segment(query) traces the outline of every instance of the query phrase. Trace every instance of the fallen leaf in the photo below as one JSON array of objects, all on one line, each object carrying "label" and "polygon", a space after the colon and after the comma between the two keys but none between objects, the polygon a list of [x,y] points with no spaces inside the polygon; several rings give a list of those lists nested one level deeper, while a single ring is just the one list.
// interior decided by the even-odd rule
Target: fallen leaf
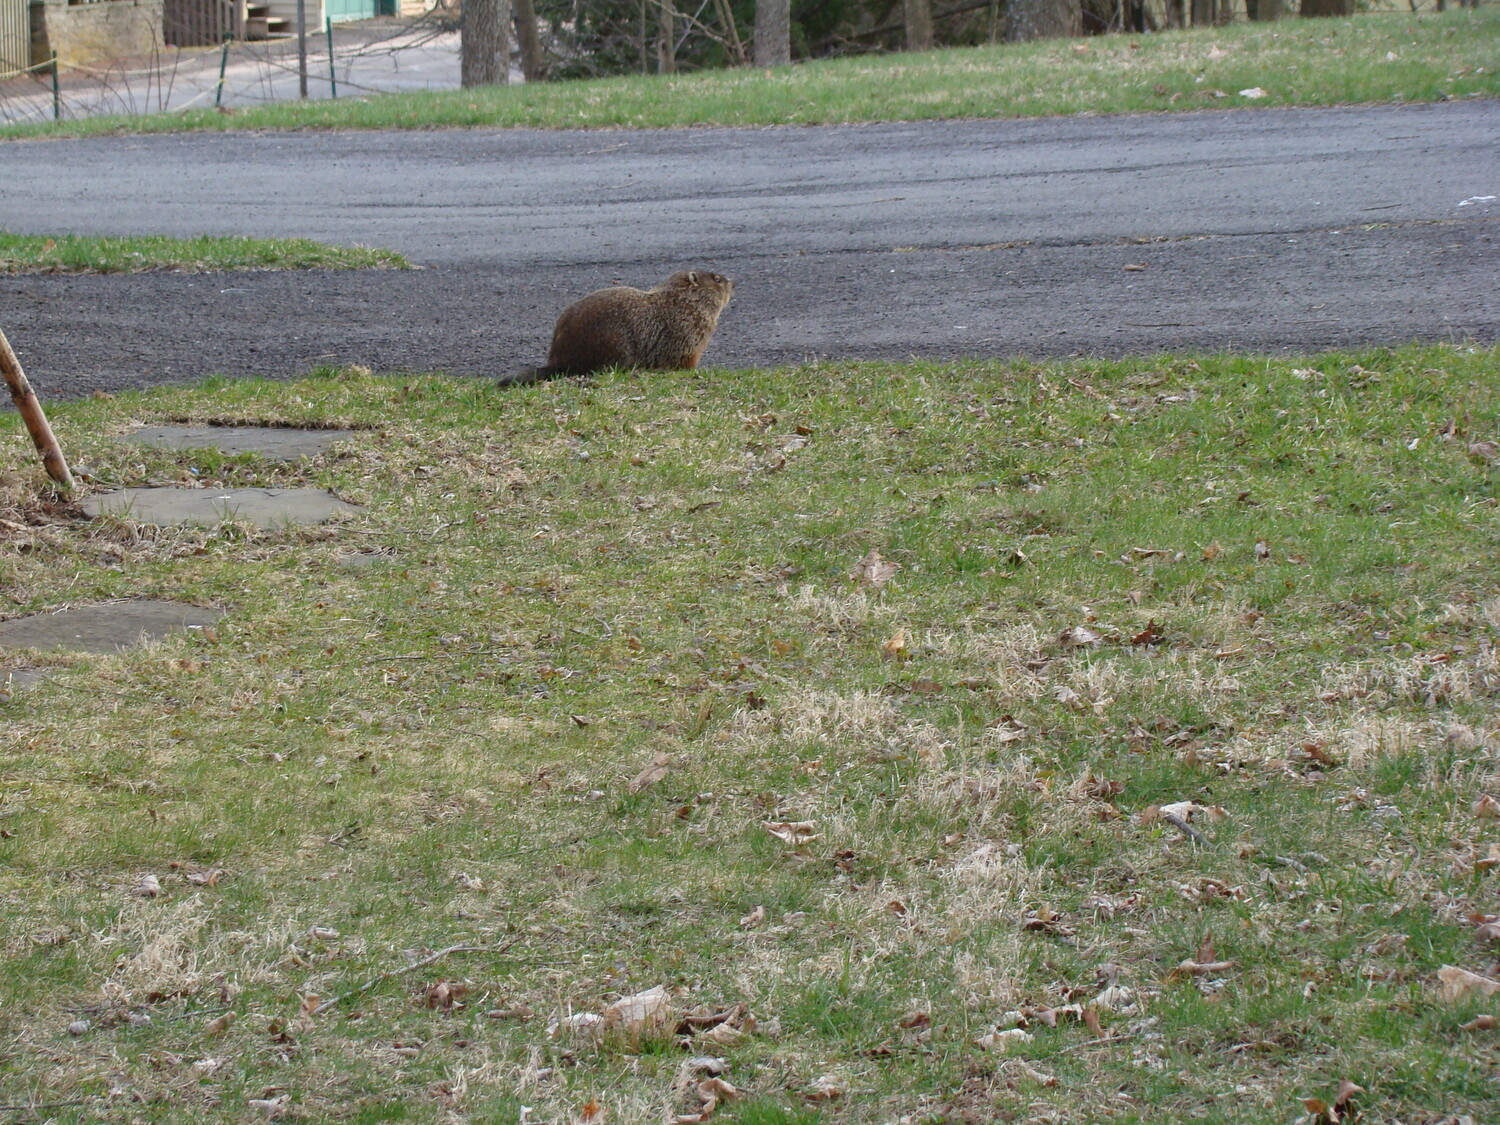
[{"label": "fallen leaf", "polygon": [[607,1115],[605,1108],[592,1096],[578,1111],[578,1125],[603,1125]]},{"label": "fallen leaf", "polygon": [[1474,997],[1487,998],[1500,993],[1500,981],[1485,977],[1454,966],[1445,965],[1440,968],[1438,975],[1440,984],[1439,995],[1442,1001],[1450,1003],[1458,1003]]},{"label": "fallen leaf", "polygon": [[802,822],[765,822],[763,827],[774,836],[788,844],[799,845],[807,843],[820,838],[815,830],[816,822],[806,821]]},{"label": "fallen leaf", "polygon": [[214,1037],[225,1034],[233,1025],[236,1019],[236,1012],[230,1011],[222,1014],[209,1022],[204,1029],[204,1035]]},{"label": "fallen leaf", "polygon": [[1040,1071],[1021,1061],[1017,1060],[1013,1065],[1017,1066],[1024,1075],[1033,1081],[1045,1087],[1052,1088],[1058,1084],[1058,1080],[1055,1076]]},{"label": "fallen leaf", "polygon": [[1148,269],[1148,263],[1143,262],[1139,263],[1127,263],[1122,267],[1124,271],[1131,272],[1141,272]]},{"label": "fallen leaf", "polygon": [[658,750],[646,767],[640,771],[627,787],[631,794],[637,793],[662,781],[670,770],[673,760],[671,754]]},{"label": "fallen leaf", "polygon": [[606,1007],[602,1012],[603,1030],[619,1030],[632,1037],[648,1034],[657,1030],[663,1025],[673,1020],[674,1016],[670,999],[664,986],[660,985],[623,998]]},{"label": "fallen leaf", "polygon": [[836,1100],[843,1097],[845,1093],[844,1085],[836,1079],[829,1076],[822,1076],[812,1082],[804,1096],[807,1101],[820,1102]]},{"label": "fallen leaf", "polygon": [[1500,1019],[1491,1014],[1483,1014],[1460,1026],[1461,1031],[1494,1030],[1500,1027]]},{"label": "fallen leaf", "polygon": [[746,1032],[733,1026],[729,1022],[724,1022],[706,1030],[698,1035],[699,1040],[725,1047],[735,1046],[743,1042],[747,1037]]},{"label": "fallen leaf", "polygon": [[1148,621],[1146,628],[1131,638],[1131,645],[1136,646],[1146,646],[1162,644],[1166,636],[1153,619]]},{"label": "fallen leaf", "polygon": [[133,896],[147,898],[155,898],[161,894],[162,887],[157,875],[147,873],[141,876],[128,892]]},{"label": "fallen leaf", "polygon": [[870,552],[855,565],[850,573],[852,579],[864,585],[881,586],[893,578],[899,568],[899,564],[883,559],[877,550],[872,548]]},{"label": "fallen leaf", "polygon": [[214,868],[205,872],[188,873],[186,880],[194,885],[212,887],[217,886],[224,873],[222,869]]},{"label": "fallen leaf", "polygon": [[1500,455],[1500,445],[1493,441],[1486,440],[1472,443],[1467,448],[1468,453],[1475,458],[1487,461],[1495,461]]},{"label": "fallen leaf", "polygon": [[1058,641],[1065,647],[1082,647],[1098,645],[1103,640],[1102,635],[1086,626],[1079,625],[1065,630],[1059,636]]},{"label": "fallen leaf", "polygon": [[765,921],[767,914],[766,908],[762,905],[757,905],[751,912],[740,919],[738,924],[741,928],[752,929],[759,927]]},{"label": "fallen leaf", "polygon": [[890,661],[904,661],[910,658],[911,653],[907,645],[907,633],[905,629],[900,629],[897,634],[882,644],[881,649],[881,658]]},{"label": "fallen leaf", "polygon": [[441,980],[425,986],[424,995],[424,1003],[427,1008],[441,1011],[450,1012],[462,1007],[461,1001],[469,992],[469,986],[461,983],[447,980]]},{"label": "fallen leaf", "polygon": [[1267,91],[1259,87],[1253,87],[1238,91],[1240,96],[1251,100],[1260,99],[1268,96]]},{"label": "fallen leaf", "polygon": [[1221,547],[1217,542],[1213,542],[1202,549],[1202,561],[1211,561],[1217,557],[1221,552]]},{"label": "fallen leaf", "polygon": [[1013,1044],[1029,1042],[1034,1037],[1028,1032],[1018,1027],[1006,1030],[991,1032],[975,1040],[976,1045],[982,1049],[1002,1053],[1006,1052]]},{"label": "fallen leaf", "polygon": [[1475,801],[1472,809],[1473,815],[1481,819],[1491,819],[1500,818],[1500,800],[1486,793]]}]

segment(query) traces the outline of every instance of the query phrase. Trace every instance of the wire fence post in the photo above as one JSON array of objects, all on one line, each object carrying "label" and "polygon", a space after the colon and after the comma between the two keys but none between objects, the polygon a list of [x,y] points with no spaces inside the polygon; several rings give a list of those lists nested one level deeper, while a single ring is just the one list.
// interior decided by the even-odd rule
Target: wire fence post
[{"label": "wire fence post", "polygon": [[61,105],[58,60],[57,53],[54,49],[51,53],[50,65],[54,112],[54,120],[61,120]]},{"label": "wire fence post", "polygon": [[331,15],[325,15],[325,23],[328,53],[331,94],[332,99],[337,99],[337,89]]},{"label": "wire fence post", "polygon": [[233,33],[225,32],[215,98],[216,109],[221,106],[228,56]]},{"label": "wire fence post", "polygon": [[296,7],[296,20],[298,49],[299,97],[304,100],[308,98],[307,32],[306,25],[306,0],[297,0]]}]

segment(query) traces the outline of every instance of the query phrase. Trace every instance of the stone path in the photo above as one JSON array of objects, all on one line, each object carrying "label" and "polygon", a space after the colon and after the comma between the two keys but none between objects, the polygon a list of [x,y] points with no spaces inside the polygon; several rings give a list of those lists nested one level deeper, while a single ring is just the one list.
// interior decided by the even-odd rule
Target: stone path
[{"label": "stone path", "polygon": [[[14,690],[45,679],[46,670],[7,661],[7,651],[22,650],[113,653],[184,631],[209,626],[226,614],[224,610],[149,599],[135,599],[76,607],[0,622],[0,703]],[[321,489],[194,489],[161,487],[121,489],[84,498],[81,507],[92,518],[107,514],[157,526],[213,526],[231,519],[268,527],[318,523],[359,509]],[[140,428],[121,440],[163,448],[214,448],[229,454],[252,452],[271,459],[292,460],[325,452],[333,442],[353,436],[353,431],[263,427],[153,426]]]},{"label": "stone path", "polygon": [[214,448],[229,456],[251,451],[266,459],[296,460],[325,453],[335,442],[353,437],[357,431],[329,429],[315,430],[285,427],[191,425],[143,426],[124,436],[123,441],[158,448],[179,449]]},{"label": "stone path", "polygon": [[263,527],[321,523],[342,512],[355,512],[357,507],[340,500],[324,490],[309,488],[279,489],[189,489],[170,487],[125,488],[84,498],[80,506],[92,518],[111,514],[137,523],[161,526],[215,526],[228,520],[245,521]]}]

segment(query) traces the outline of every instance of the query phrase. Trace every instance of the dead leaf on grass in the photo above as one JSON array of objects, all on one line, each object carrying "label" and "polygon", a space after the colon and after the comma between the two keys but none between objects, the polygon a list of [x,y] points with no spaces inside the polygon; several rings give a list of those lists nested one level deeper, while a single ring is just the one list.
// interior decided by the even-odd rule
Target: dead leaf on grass
[{"label": "dead leaf on grass", "polygon": [[650,989],[623,998],[606,1007],[602,1012],[603,1030],[618,1030],[633,1038],[652,1033],[675,1019],[670,999],[664,986],[658,985]]},{"label": "dead leaf on grass", "polygon": [[907,644],[907,633],[906,629],[900,629],[897,634],[882,644],[881,649],[881,656],[883,660],[901,662],[911,658],[912,654]]},{"label": "dead leaf on grass", "polygon": [[899,564],[884,559],[877,550],[873,549],[852,568],[849,576],[855,581],[864,585],[881,586],[893,578],[899,568]]},{"label": "dead leaf on grass", "polygon": [[1494,1030],[1500,1027],[1500,1017],[1490,1014],[1483,1014],[1460,1026],[1460,1030],[1467,1031]]},{"label": "dead leaf on grass", "polygon": [[462,1000],[470,991],[469,986],[463,983],[447,980],[441,980],[427,985],[424,991],[424,1003],[427,1008],[447,1012],[452,1012],[463,1007]]},{"label": "dead leaf on grass", "polygon": [[1485,977],[1451,965],[1443,965],[1438,972],[1440,1000],[1449,1003],[1457,1003],[1466,1001],[1472,998],[1487,998],[1500,993],[1500,981]]},{"label": "dead leaf on grass", "polygon": [[1017,1028],[990,1032],[976,1039],[975,1044],[984,1050],[1003,1053],[1009,1050],[1012,1045],[1028,1042],[1033,1038],[1030,1032]]},{"label": "dead leaf on grass", "polygon": [[824,1102],[836,1100],[842,1098],[846,1091],[844,1083],[833,1077],[824,1075],[813,1081],[804,1095],[805,1100],[812,1102]]},{"label": "dead leaf on grass", "polygon": [[1131,641],[1132,646],[1152,646],[1162,644],[1165,639],[1165,632],[1151,618],[1144,630],[1132,636]]},{"label": "dead leaf on grass", "polygon": [[820,838],[816,831],[816,821],[786,822],[764,822],[765,829],[777,838],[790,845],[801,845]]},{"label": "dead leaf on grass", "polygon": [[672,755],[658,750],[645,768],[640,771],[628,786],[628,790],[632,795],[658,783],[666,777],[673,763]]},{"label": "dead leaf on grass", "polygon": [[1334,1101],[1331,1105],[1319,1098],[1302,1099],[1304,1106],[1313,1115],[1316,1125],[1339,1125],[1352,1122],[1357,1115],[1357,1111],[1353,1104],[1354,1095],[1365,1092],[1364,1088],[1346,1079],[1341,1082]]},{"label": "dead leaf on grass", "polygon": [[765,921],[767,914],[766,908],[762,905],[757,905],[750,913],[739,919],[739,927],[746,929],[753,929],[758,927]]},{"label": "dead leaf on grass", "polygon": [[1096,646],[1101,643],[1103,639],[1102,635],[1096,631],[1084,625],[1078,625],[1065,630],[1058,637],[1059,642],[1064,648]]},{"label": "dead leaf on grass", "polygon": [[676,1115],[673,1119],[675,1125],[700,1125],[708,1120],[721,1103],[728,1102],[740,1096],[740,1091],[731,1084],[719,1077],[713,1076],[699,1082],[695,1091],[699,1101],[698,1109],[692,1113]]},{"label": "dead leaf on grass", "polygon": [[1493,819],[1500,818],[1500,799],[1488,794],[1484,794],[1475,801],[1472,808],[1473,815],[1481,819]]},{"label": "dead leaf on grass", "polygon": [[156,898],[162,893],[162,887],[158,877],[154,874],[147,873],[141,876],[128,892],[133,896],[147,898]]}]

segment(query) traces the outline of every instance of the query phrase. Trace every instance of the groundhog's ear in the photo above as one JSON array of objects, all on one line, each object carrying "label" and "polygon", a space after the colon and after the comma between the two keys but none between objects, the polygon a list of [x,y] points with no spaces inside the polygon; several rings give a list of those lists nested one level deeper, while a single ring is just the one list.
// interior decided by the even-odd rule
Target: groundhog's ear
[{"label": "groundhog's ear", "polygon": [[697,271],[689,271],[687,274],[687,280],[689,284],[696,284],[698,279]]}]

